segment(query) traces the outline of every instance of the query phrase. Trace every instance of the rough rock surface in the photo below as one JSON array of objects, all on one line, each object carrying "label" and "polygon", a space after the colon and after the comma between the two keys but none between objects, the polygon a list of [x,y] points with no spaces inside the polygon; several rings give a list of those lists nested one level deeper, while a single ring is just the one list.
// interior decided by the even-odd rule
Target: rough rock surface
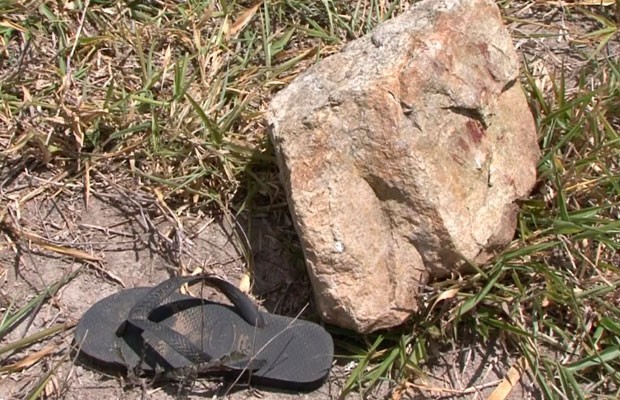
[{"label": "rough rock surface", "polygon": [[490,0],[425,0],[412,6],[408,11],[376,28],[375,32],[347,45],[341,53],[328,58],[309,69],[273,99],[268,120],[292,214],[302,242],[318,307],[325,321],[363,333],[400,324],[416,309],[416,294],[430,277],[440,277],[463,268],[465,259],[480,265],[514,236],[517,209],[514,201],[526,195],[534,184],[536,163],[539,156],[534,122],[518,80],[518,60],[509,35],[504,27],[497,6]]}]

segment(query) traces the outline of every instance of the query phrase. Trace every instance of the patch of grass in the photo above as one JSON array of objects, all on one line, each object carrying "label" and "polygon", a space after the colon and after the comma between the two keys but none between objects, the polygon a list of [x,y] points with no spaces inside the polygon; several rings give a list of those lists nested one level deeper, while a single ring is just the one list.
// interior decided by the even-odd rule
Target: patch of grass
[{"label": "patch of grass", "polygon": [[247,3],[236,1],[142,2],[92,1],[61,3],[44,1],[34,3],[18,2],[3,6],[2,50],[8,62],[0,76],[0,119],[11,134],[3,138],[2,159],[8,163],[27,160],[43,167],[52,165],[70,169],[76,179],[96,171],[118,171],[138,177],[147,185],[157,187],[170,204],[190,203],[195,207],[229,207],[245,171],[258,159],[270,159],[261,118],[268,97],[310,64],[336,50],[347,39],[359,36],[403,7],[405,2],[320,2],[288,1]]},{"label": "patch of grass", "polygon": [[[4,379],[28,369],[45,359],[57,353],[64,353],[64,359],[70,354],[67,347],[47,344],[38,351],[30,350],[34,344],[47,340],[54,336],[71,328],[75,322],[66,323],[56,324],[48,328],[42,329],[35,333],[20,339],[13,340],[0,347],[0,353],[2,360],[0,367],[0,376]],[[81,267],[68,274],[41,292],[31,300],[20,306],[16,306],[12,304],[5,308],[0,316],[0,340],[4,339],[9,333],[22,323],[30,324],[44,302],[56,295],[59,290],[80,273]],[[34,399],[39,398],[47,383],[55,373],[59,363],[55,365],[36,386],[28,397]],[[16,352],[21,350],[26,350],[25,356]],[[28,317],[32,317],[27,323]]]},{"label": "patch of grass", "polygon": [[[0,339],[2,339],[30,315],[42,306],[46,300],[56,295],[59,290],[79,273],[80,269],[77,269],[76,271],[66,276],[62,279],[47,288],[25,304],[17,307],[10,304],[4,311],[0,320]],[[54,329],[41,336],[36,334],[31,336],[26,341],[22,340],[0,348],[0,354],[20,348],[25,344],[34,342],[47,335],[55,333]]]},{"label": "patch of grass", "polygon": [[[617,61],[607,60],[591,64],[589,76],[582,73],[575,94],[567,95],[562,75],[558,80],[549,99],[539,103],[544,111],[537,116],[544,152],[539,168],[544,195],[531,201],[522,214],[522,237],[555,242],[552,252],[534,252],[528,255],[528,267],[539,279],[529,282],[528,290],[518,297],[539,300],[529,304],[531,320],[515,317],[528,303],[514,310],[512,324],[531,335],[527,338],[521,336],[512,338],[528,359],[538,381],[548,398],[564,395],[577,398],[596,393],[617,395],[620,388],[620,358],[618,337],[612,328],[620,321],[618,293],[620,282],[618,255],[620,228],[618,217],[620,194],[618,183],[620,145],[618,130],[620,121],[615,111],[620,105],[620,71]],[[533,93],[540,92],[530,75],[529,90]],[[551,347],[560,355],[559,359],[542,351]]]}]

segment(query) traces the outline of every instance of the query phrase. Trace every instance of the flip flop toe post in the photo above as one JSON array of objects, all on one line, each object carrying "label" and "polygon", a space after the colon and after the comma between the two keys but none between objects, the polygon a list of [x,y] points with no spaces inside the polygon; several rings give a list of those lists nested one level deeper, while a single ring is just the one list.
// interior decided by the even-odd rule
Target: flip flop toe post
[{"label": "flip flop toe post", "polygon": [[[76,327],[75,343],[83,360],[102,369],[121,372],[132,371],[175,378],[185,378],[189,375],[217,374],[237,378],[241,377],[240,382],[282,389],[307,391],[317,389],[328,376],[333,361],[333,342],[331,336],[318,324],[259,311],[252,301],[232,284],[213,276],[172,278],[153,288],[140,288],[128,289],[104,298],[92,306],[83,316]],[[180,294],[177,289],[185,283],[192,284],[201,281],[211,285],[224,293],[234,305],[230,306]]]}]

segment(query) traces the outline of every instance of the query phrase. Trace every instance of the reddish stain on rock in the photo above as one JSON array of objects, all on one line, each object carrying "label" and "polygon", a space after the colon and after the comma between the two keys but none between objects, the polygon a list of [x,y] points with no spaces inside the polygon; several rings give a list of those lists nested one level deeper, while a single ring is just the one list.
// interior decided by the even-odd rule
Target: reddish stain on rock
[{"label": "reddish stain on rock", "polygon": [[469,135],[474,143],[479,144],[484,136],[485,136],[485,132],[481,125],[478,121],[472,120],[468,120],[466,124],[467,131]]},{"label": "reddish stain on rock", "polygon": [[458,145],[462,150],[469,151],[469,146],[465,140],[461,137],[458,137],[457,142]]},{"label": "reddish stain on rock", "polygon": [[488,46],[486,43],[482,42],[477,44],[479,45],[477,46],[480,51],[480,52],[484,57],[485,59],[489,59],[489,53]]}]

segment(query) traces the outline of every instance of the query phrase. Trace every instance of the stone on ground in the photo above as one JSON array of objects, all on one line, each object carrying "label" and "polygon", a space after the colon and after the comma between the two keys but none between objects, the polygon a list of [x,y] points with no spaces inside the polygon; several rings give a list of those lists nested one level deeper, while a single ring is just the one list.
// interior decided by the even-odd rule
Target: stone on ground
[{"label": "stone on ground", "polygon": [[271,133],[295,225],[301,239],[319,311],[326,322],[363,332],[395,326],[406,320],[417,308],[417,295],[430,278],[440,278],[463,269],[467,262],[483,264],[514,237],[517,208],[515,201],[527,195],[535,182],[538,151],[534,122],[518,79],[518,58],[496,5],[490,0],[427,0],[417,3],[401,15],[379,26],[374,32],[347,45],[342,52],[321,61],[300,76],[274,98],[268,117]]}]

